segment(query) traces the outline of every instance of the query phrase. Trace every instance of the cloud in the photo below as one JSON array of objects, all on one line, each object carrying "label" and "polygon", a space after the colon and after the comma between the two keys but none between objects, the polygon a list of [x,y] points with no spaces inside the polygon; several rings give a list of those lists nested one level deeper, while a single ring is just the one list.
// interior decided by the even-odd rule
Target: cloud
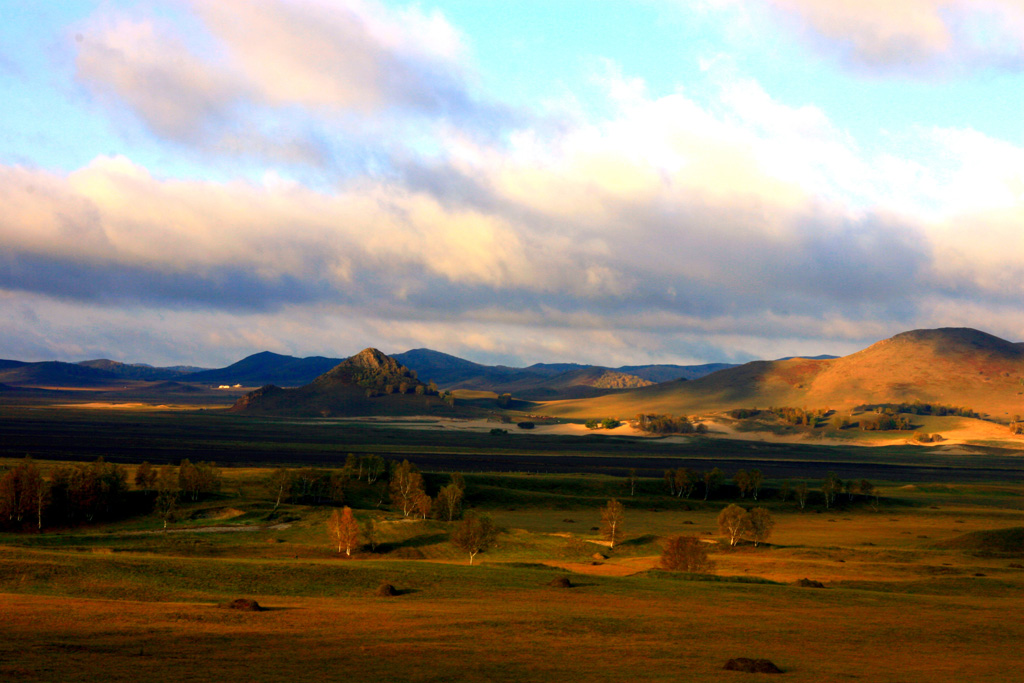
[{"label": "cloud", "polygon": [[270,160],[286,164],[326,167],[364,145],[384,151],[382,157],[420,140],[436,127],[457,126],[490,137],[521,118],[515,111],[476,95],[460,36],[438,11],[391,10],[371,0],[347,0],[343,2],[270,0],[258,4],[230,0],[190,3],[192,13],[182,12],[182,5],[169,4],[159,18],[104,9],[75,29],[82,35],[75,63],[77,80],[113,112],[129,111],[157,136],[219,154]]},{"label": "cloud", "polygon": [[138,21],[125,18],[105,17],[82,31],[88,38],[82,40],[76,59],[77,78],[114,105],[125,104],[157,134],[175,140],[195,142],[210,135],[210,129],[227,120],[240,101],[252,95],[249,85],[234,78],[227,70],[215,68],[190,50],[169,25],[149,19]]},{"label": "cloud", "polygon": [[870,0],[761,0],[789,20],[820,48],[835,53],[852,64],[871,69],[917,73],[947,72],[989,67],[1019,72],[1024,66],[1024,3],[1016,0]]},{"label": "cloud", "polygon": [[208,27],[267,104],[352,109],[367,115],[392,107],[406,108],[436,115],[470,106],[461,59],[465,50],[457,33],[438,11],[426,15],[417,8],[401,11],[388,11],[376,3],[353,0],[337,3],[315,1],[302,3],[273,0],[256,5],[239,0],[212,3],[199,2],[194,5]]},{"label": "cloud", "polygon": [[[123,104],[161,136],[209,149],[315,164],[335,153],[350,130],[397,129],[400,142],[385,144],[391,174],[353,173],[335,185],[311,187],[269,173],[258,183],[161,178],[126,156],[102,156],[69,173],[0,165],[0,293],[35,302],[49,316],[80,310],[53,332],[92,336],[95,349],[107,338],[88,328],[99,321],[140,331],[148,324],[191,349],[207,342],[227,355],[252,344],[292,353],[341,354],[372,344],[395,350],[424,344],[483,357],[613,361],[737,359],[833,351],[814,342],[838,339],[851,345],[900,331],[971,300],[986,322],[1020,291],[1024,249],[1016,230],[1022,219],[1024,151],[970,130],[917,129],[903,132],[911,144],[872,156],[816,106],[785,106],[752,80],[710,67],[708,95],[701,100],[683,90],[658,97],[608,63],[606,115],[546,128],[525,126],[490,137],[447,120],[481,116],[461,39],[440,14],[389,10],[373,3],[287,3],[274,1],[255,11],[248,3],[197,4],[196,32],[170,19],[96,18],[78,54],[79,79],[90,89]],[[318,134],[337,122],[341,131],[321,141]]]}]

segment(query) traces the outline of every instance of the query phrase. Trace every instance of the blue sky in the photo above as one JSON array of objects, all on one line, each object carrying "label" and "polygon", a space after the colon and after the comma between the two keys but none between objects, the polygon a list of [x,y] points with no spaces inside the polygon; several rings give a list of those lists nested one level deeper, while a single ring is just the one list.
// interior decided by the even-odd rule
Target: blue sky
[{"label": "blue sky", "polygon": [[483,362],[691,363],[851,351],[909,328],[971,325],[1015,341],[1024,340],[1024,220],[1024,4],[1018,0],[906,0],[900,4],[846,0],[670,0],[539,2],[320,0],[41,3],[0,1],[0,333],[0,357],[30,360],[95,358],[216,366],[264,349],[297,355],[349,355],[370,344],[391,353],[426,346]]}]

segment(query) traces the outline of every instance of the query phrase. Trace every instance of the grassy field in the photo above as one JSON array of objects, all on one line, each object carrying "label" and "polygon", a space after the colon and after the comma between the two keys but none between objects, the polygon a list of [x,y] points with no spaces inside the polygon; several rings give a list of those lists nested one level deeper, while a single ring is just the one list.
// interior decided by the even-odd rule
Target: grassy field
[{"label": "grassy field", "polygon": [[[1024,487],[1018,483],[881,484],[879,509],[860,499],[826,511],[817,504],[802,510],[763,491],[762,500],[778,522],[767,546],[711,544],[715,569],[708,575],[673,574],[656,568],[663,538],[682,532],[719,542],[715,519],[728,500],[678,500],[665,494],[658,480],[645,480],[631,497],[619,477],[595,475],[468,474],[469,500],[503,527],[496,547],[480,555],[474,567],[447,541],[450,525],[434,520],[409,521],[389,509],[357,509],[361,522],[373,517],[382,531],[377,552],[362,551],[349,560],[330,549],[325,526],[330,508],[284,505],[276,512],[257,484],[266,472],[257,468],[230,468],[220,495],[186,507],[167,533],[154,516],[39,534],[0,534],[0,680],[23,681],[289,681],[306,679],[360,681],[719,681],[744,676],[721,668],[730,657],[769,658],[785,671],[785,680],[960,681],[1019,681],[1019,647],[1024,629],[1014,607],[1024,603],[1024,547],[1020,540]],[[626,539],[613,549],[598,543],[599,510],[611,495],[626,503]],[[238,612],[221,606],[239,596],[258,600],[268,612]],[[384,581],[396,586],[399,596],[376,597],[375,588]],[[549,587],[552,578],[569,576],[573,588]],[[821,581],[826,588],[799,587],[801,577]]]},{"label": "grassy field", "polygon": [[[328,420],[245,419],[213,411],[103,409],[0,405],[0,470],[31,454],[45,475],[60,460],[106,459],[127,464],[130,482],[135,463],[213,460],[223,466],[221,493],[184,507],[165,533],[155,514],[41,533],[0,533],[0,681],[292,681],[305,679],[359,681],[728,681],[744,675],[721,669],[733,657],[771,658],[793,681],[1019,681],[1018,651],[1024,628],[1014,609],[1024,602],[1024,460],[1017,451],[977,447],[952,452],[911,445],[868,448],[696,439],[685,442],[614,437],[432,432]],[[376,521],[380,545],[348,559],[331,549],[325,524],[333,508],[285,504],[276,510],[263,482],[271,465],[333,467],[351,453],[373,453],[420,463],[431,495],[447,482],[452,469],[466,472],[467,505],[491,516],[501,528],[496,546],[478,556],[474,565],[448,542],[450,523],[406,519],[358,484],[344,494],[360,522]],[[755,505],[726,483],[707,500],[670,497],[660,476],[664,468],[760,468],[766,477],[758,504],[770,509],[777,525],[767,545],[729,548],[717,530],[717,513],[730,502]],[[827,511],[816,494],[805,509],[777,497],[783,479],[806,480],[814,490],[830,469],[844,478],[870,478],[880,500],[843,496]],[[706,540],[715,568],[706,576],[664,572],[657,567],[663,542],[678,533]],[[625,503],[625,539],[612,549],[599,536],[600,509],[613,497]],[[269,610],[249,613],[222,607],[239,597],[256,599]],[[632,467],[642,476],[633,496],[623,475]],[[375,596],[382,581],[399,589],[394,597]],[[572,589],[547,585],[557,577],[570,577]],[[825,588],[797,586],[806,577]]]}]

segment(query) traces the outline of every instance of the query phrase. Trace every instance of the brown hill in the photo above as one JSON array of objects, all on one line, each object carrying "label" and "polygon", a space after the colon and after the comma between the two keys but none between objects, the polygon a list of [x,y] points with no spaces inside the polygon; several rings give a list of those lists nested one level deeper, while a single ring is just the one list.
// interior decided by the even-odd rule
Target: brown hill
[{"label": "brown hill", "polygon": [[[499,385],[493,390],[501,392],[510,392],[517,398],[528,400],[580,399],[606,395],[625,389],[636,388],[653,385],[653,383],[636,376],[597,366],[589,366],[564,372],[548,377],[526,377]],[[485,388],[482,383],[479,388]]]},{"label": "brown hill", "polygon": [[946,328],[906,332],[842,358],[816,360],[797,358],[780,361],[759,361],[720,371],[696,380],[666,383],[594,399],[551,402],[544,407],[549,414],[576,417],[610,415],[625,417],[641,412],[684,414],[744,407],[792,406],[796,407],[848,409],[861,404],[895,403],[916,401],[968,407],[997,419],[1008,419],[1024,411],[1024,347],[969,328]]},{"label": "brown hill", "polygon": [[390,415],[422,414],[448,407],[434,390],[418,380],[415,373],[376,349],[369,348],[344,361],[305,386],[288,390],[269,384],[240,398],[231,411],[254,414],[296,416],[334,416],[383,414]]}]

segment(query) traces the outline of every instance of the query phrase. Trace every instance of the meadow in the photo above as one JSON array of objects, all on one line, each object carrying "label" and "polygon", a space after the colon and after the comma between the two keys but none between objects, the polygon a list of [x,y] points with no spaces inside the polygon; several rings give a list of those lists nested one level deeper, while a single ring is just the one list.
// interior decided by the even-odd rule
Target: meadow
[{"label": "meadow", "polygon": [[[362,681],[698,681],[745,680],[747,675],[722,669],[734,657],[769,658],[793,681],[1019,681],[1019,643],[1024,641],[1024,626],[1016,614],[1024,599],[1024,490],[1019,461],[999,449],[958,458],[916,448],[835,449],[696,440],[691,450],[668,443],[595,438],[522,437],[495,444],[489,435],[449,435],[318,421],[237,420],[206,414],[57,413],[8,409],[0,429],[7,436],[4,466],[16,464],[33,438],[41,449],[33,454],[45,472],[64,454],[87,460],[105,449],[114,460],[168,462],[178,453],[223,452],[221,492],[182,505],[166,532],[158,515],[145,514],[99,524],[0,535],[0,681],[290,681],[304,679]],[[351,559],[333,549],[326,529],[333,507],[284,503],[278,509],[266,484],[272,465],[338,467],[347,452],[458,458],[466,467],[466,507],[491,516],[501,529],[496,543],[473,563],[448,541],[453,522],[406,518],[357,483],[344,492],[360,523],[376,522],[377,548],[361,547]],[[767,477],[756,503],[726,482],[708,499],[671,497],[656,467],[683,463],[762,464]],[[813,493],[805,509],[778,494],[782,481],[803,466],[812,475],[828,467],[899,475],[873,479],[879,498],[842,494],[828,510]],[[717,515],[728,503],[766,507],[777,522],[768,543],[730,548],[717,528]],[[714,568],[706,574],[671,572],[658,568],[665,539],[681,533],[705,540]],[[625,505],[625,539],[610,549],[598,531],[601,508],[614,497]],[[448,482],[449,472],[423,465],[429,494]],[[256,599],[267,611],[245,612],[224,608],[234,598]],[[644,463],[633,495],[623,473],[634,463]],[[541,472],[518,467],[546,459],[556,464]],[[381,598],[375,590],[387,581],[399,594]],[[590,459],[602,464],[588,472],[570,466]],[[822,588],[800,586],[800,578],[822,583]],[[565,576],[572,588],[549,585]]]}]

